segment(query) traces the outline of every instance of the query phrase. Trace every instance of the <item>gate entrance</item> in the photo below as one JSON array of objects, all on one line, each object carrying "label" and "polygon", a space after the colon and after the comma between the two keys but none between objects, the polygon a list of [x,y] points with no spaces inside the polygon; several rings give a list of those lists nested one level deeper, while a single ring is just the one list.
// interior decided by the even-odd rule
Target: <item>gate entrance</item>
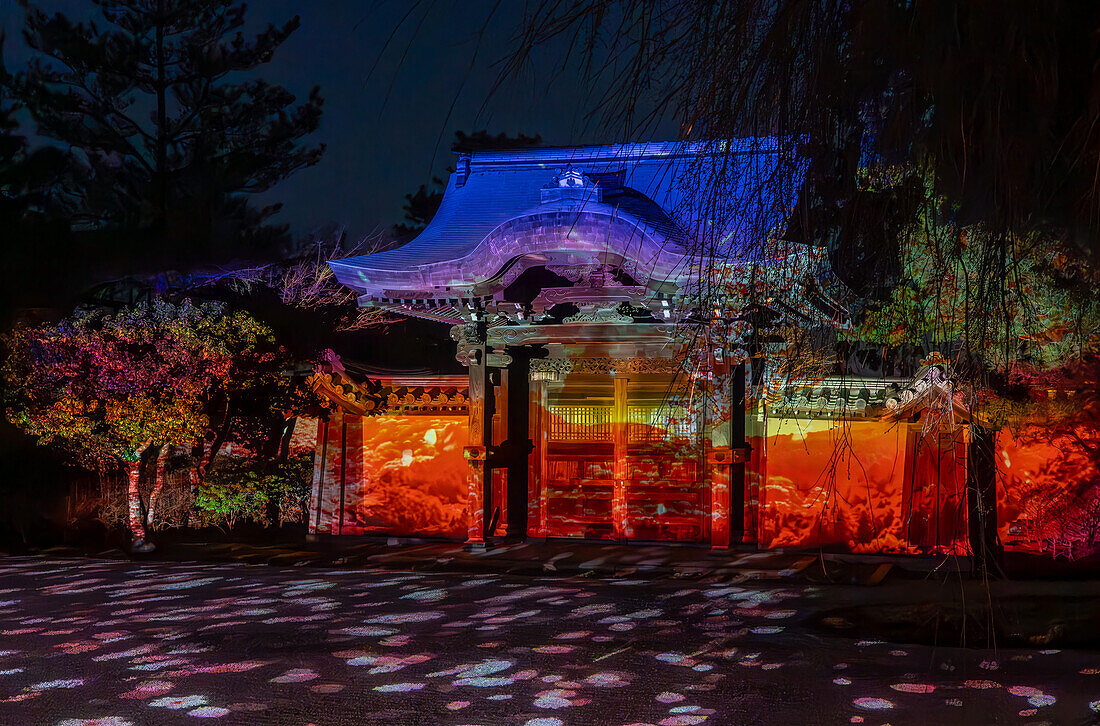
[{"label": "gate entrance", "polygon": [[704,542],[708,536],[709,491],[701,475],[699,427],[697,417],[682,396],[674,395],[669,376],[610,377],[569,377],[568,382],[542,382],[543,405],[539,416],[532,417],[533,424],[542,428],[531,437],[542,442],[537,464],[542,487],[540,508],[543,536],[622,541],[655,541]]}]

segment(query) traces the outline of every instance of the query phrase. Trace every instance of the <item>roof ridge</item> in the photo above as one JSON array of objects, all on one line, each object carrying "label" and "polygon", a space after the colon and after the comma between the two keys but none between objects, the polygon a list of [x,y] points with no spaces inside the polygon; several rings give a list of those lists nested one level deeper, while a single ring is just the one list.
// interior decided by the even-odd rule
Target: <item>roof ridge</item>
[{"label": "roof ridge", "polygon": [[650,159],[664,159],[702,154],[761,152],[775,150],[775,139],[770,137],[757,137],[722,141],[658,141],[572,146],[547,146],[505,149],[487,149],[468,152],[455,152],[461,157],[467,158],[472,166],[507,165],[544,162],[577,163],[608,162],[618,159],[634,162]]}]

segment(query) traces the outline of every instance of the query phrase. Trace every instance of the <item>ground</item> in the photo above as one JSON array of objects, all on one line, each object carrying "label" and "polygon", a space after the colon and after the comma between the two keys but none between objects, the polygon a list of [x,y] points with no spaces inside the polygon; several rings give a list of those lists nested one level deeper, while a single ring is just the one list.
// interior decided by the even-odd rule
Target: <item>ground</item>
[{"label": "ground", "polygon": [[[671,726],[694,724],[1084,724],[1100,719],[1100,653],[1066,650],[986,650],[908,645],[835,636],[819,625],[823,610],[835,603],[829,588],[783,577],[734,583],[726,576],[711,579],[554,577],[365,569],[343,570],[247,565],[12,557],[0,559],[0,723],[63,725],[195,724],[200,717],[227,724],[470,724],[532,726],[656,724]],[[842,598],[849,604],[865,601],[874,588],[848,589]]]}]

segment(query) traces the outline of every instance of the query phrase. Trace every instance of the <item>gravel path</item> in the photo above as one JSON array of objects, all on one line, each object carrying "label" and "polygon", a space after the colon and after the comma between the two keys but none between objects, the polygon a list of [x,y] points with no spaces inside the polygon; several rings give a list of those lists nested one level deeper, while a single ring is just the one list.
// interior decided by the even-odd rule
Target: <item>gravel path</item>
[{"label": "gravel path", "polygon": [[1100,653],[1074,651],[972,650],[904,645],[829,637],[805,622],[829,602],[826,589],[774,581],[749,584],[632,579],[607,580],[289,568],[262,566],[0,558],[0,725],[123,726],[213,723],[232,724],[483,724],[487,726],[826,724],[1100,724]]}]

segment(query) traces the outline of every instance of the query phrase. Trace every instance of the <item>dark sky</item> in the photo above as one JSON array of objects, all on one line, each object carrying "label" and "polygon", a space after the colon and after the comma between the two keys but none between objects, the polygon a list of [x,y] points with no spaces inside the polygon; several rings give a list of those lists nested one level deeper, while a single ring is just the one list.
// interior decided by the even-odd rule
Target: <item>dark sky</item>
[{"label": "dark sky", "polygon": [[[323,161],[277,186],[263,201],[283,201],[282,219],[300,233],[330,222],[345,224],[352,240],[401,220],[403,195],[442,173],[451,162],[450,143],[455,130],[542,134],[545,143],[558,145],[620,141],[613,133],[585,132],[585,96],[577,73],[564,72],[547,90],[551,66],[548,53],[522,78],[505,85],[483,108],[497,74],[492,65],[510,48],[510,39],[523,13],[523,0],[503,0],[489,22],[475,63],[470,69],[476,34],[497,3],[485,0],[444,1],[266,0],[249,4],[248,18],[251,24],[281,23],[298,14],[302,24],[259,75],[304,97],[312,85],[320,85],[326,101],[321,127],[315,138],[328,146]],[[15,0],[0,0],[0,14],[8,41],[4,54],[13,70],[25,56],[20,32],[22,13]],[[89,14],[89,0],[42,0],[41,6],[79,17]],[[372,76],[367,75],[387,40],[411,6],[417,9],[399,30]],[[448,109],[458,93],[458,100],[448,121]],[[553,49],[555,59],[568,48]],[[388,103],[382,103],[391,84]]]}]

